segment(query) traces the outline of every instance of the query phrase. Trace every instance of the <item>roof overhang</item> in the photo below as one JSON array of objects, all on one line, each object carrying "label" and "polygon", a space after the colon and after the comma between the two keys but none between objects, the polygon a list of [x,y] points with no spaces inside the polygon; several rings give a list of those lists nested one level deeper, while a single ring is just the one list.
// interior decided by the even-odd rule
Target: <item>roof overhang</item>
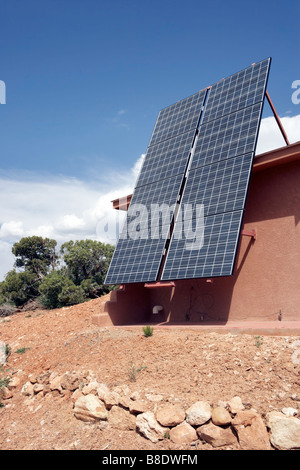
[{"label": "roof overhang", "polygon": [[256,156],[254,160],[253,168],[253,172],[263,170],[271,167],[289,163],[300,159],[300,142],[296,142],[298,143],[291,144]]}]

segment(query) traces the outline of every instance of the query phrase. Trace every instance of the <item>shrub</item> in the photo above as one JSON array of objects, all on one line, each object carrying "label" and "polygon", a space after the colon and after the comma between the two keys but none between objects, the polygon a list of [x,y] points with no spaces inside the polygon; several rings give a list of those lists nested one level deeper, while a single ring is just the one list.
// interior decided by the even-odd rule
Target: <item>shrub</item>
[{"label": "shrub", "polygon": [[63,306],[77,304],[83,302],[85,299],[85,295],[83,290],[80,286],[76,286],[73,282],[60,271],[54,271],[49,274],[45,276],[39,287],[39,290],[41,294],[41,302],[48,308],[59,308]]},{"label": "shrub", "polygon": [[152,336],[153,332],[153,327],[149,326],[145,326],[147,327],[143,327],[143,331],[145,336],[148,337]]},{"label": "shrub", "polygon": [[64,285],[61,292],[58,296],[58,302],[60,306],[65,306],[77,304],[84,302],[86,299],[84,291],[81,287],[82,286],[77,286],[71,281]]}]

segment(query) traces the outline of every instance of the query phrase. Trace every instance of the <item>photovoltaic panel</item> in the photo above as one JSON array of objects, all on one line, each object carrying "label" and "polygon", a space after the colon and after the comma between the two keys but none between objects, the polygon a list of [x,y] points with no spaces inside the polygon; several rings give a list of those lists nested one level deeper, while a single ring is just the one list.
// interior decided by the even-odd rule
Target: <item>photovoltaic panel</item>
[{"label": "photovoltaic panel", "polygon": [[207,91],[206,89],[195,94],[161,110],[155,125],[153,133],[150,140],[149,146],[153,145],[181,134],[197,128]]},{"label": "photovoltaic panel", "polygon": [[[183,178],[182,174],[161,181],[157,181],[148,185],[137,187],[132,197],[130,205],[127,214],[127,224],[134,226],[138,223],[144,227],[147,222],[150,226],[150,222],[154,226],[158,225],[158,219],[150,214],[156,213],[158,207],[167,207],[174,210],[177,203]],[[170,220],[163,223],[170,225]]]},{"label": "photovoltaic panel", "polygon": [[[116,284],[157,281],[166,248],[168,248],[161,280],[168,280],[229,275],[233,273],[234,264],[262,111],[270,63],[269,58],[213,85],[209,90],[205,89],[160,111],[133,194],[124,227],[116,247],[106,279],[106,284]],[[180,207],[169,247],[167,243],[173,215],[181,194]],[[162,217],[161,208],[165,206],[169,209]],[[200,206],[200,225],[196,214]]]},{"label": "photovoltaic panel", "polygon": [[136,184],[136,188],[142,186],[164,179],[173,177],[179,174],[184,174],[185,172],[189,156],[195,137],[195,129],[192,130],[148,147],[143,166]]},{"label": "photovoltaic panel", "polygon": [[147,282],[150,280],[155,280],[157,277],[159,268],[164,251],[165,240],[161,239],[152,239],[150,231],[143,231],[139,234],[141,238],[136,240],[128,238],[123,239],[121,234],[106,278],[106,284],[119,284],[128,283]]},{"label": "photovoltaic panel", "polygon": [[188,233],[193,230],[197,232],[196,226],[198,221],[190,218],[189,222],[195,226],[192,229],[185,223],[181,225],[177,223],[168,252],[167,262],[164,268],[162,279],[182,279],[210,277],[231,275],[239,237],[239,233],[242,221],[243,211],[234,211],[208,216],[205,221],[203,246],[199,250],[197,238],[191,236],[187,238],[183,232],[183,230]]},{"label": "photovoltaic panel", "polygon": [[[209,93],[200,125],[199,134],[181,202],[181,213],[185,216],[183,221],[178,217],[169,247],[161,280],[169,280],[202,277],[224,276],[233,274],[236,251],[246,199],[265,95],[270,63],[268,58],[212,86]],[[188,246],[194,249],[187,249],[186,240],[177,240],[178,234],[183,226],[189,228],[195,220],[195,211],[198,206],[203,207],[203,220],[199,230],[194,231],[195,240],[203,233],[203,245],[189,243]]]},{"label": "photovoltaic panel", "polygon": [[123,230],[118,241],[105,281],[106,284],[117,284],[155,281],[158,275],[170,230],[170,226],[178,200],[196,133],[207,91],[203,90],[162,110],[159,114],[131,200]]},{"label": "photovoltaic panel", "polygon": [[271,59],[268,58],[249,67],[218,82],[211,87],[209,93],[209,99],[205,106],[205,110],[202,121],[203,124],[228,114],[233,113],[241,109],[255,104],[264,101],[266,87]]},{"label": "photovoltaic panel", "polygon": [[251,152],[254,152],[256,143],[263,103],[259,103],[254,105],[240,110],[236,112],[222,117],[208,123],[201,125],[193,159],[191,165],[191,170],[204,165],[215,163],[223,159],[227,159],[233,157]]},{"label": "photovoltaic panel", "polygon": [[252,156],[252,152],[244,155],[237,156],[239,157],[222,160],[212,165],[206,165],[198,168],[190,173],[185,188],[182,199],[182,205],[185,209],[184,214],[186,220],[194,217],[195,206],[204,205],[204,216],[225,212],[239,210],[243,210],[245,204],[246,194],[251,172]]},{"label": "photovoltaic panel", "polygon": [[[105,281],[106,284],[118,284],[155,281],[158,275],[170,229],[170,223],[176,206],[183,177],[183,175],[178,175],[173,178],[169,178],[165,180],[157,182],[136,188],[131,200],[126,219],[113,256]],[[170,210],[160,214],[160,209],[164,206]]]}]

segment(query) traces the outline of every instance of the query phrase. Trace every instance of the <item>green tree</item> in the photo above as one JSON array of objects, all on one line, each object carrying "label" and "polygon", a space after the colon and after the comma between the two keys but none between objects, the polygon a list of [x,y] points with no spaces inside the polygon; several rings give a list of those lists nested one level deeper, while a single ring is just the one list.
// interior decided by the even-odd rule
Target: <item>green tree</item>
[{"label": "green tree", "polygon": [[37,236],[23,238],[13,245],[12,252],[16,256],[15,267],[23,270],[19,273],[14,269],[8,273],[5,279],[0,285],[0,303],[9,302],[20,306],[30,299],[40,296],[44,304],[49,308],[53,308],[80,303],[89,298],[98,297],[112,289],[103,285],[106,273],[113,253],[114,246],[91,240],[70,241],[63,244],[61,248],[62,260],[65,266],[58,268],[58,261],[59,257],[56,251],[57,241]]},{"label": "green tree", "polygon": [[71,305],[80,303],[86,300],[85,294],[83,290],[80,286],[76,286],[71,279],[69,279],[66,275],[65,269],[60,271],[54,271],[45,276],[39,286],[39,292],[41,295],[41,300],[44,305],[49,308],[58,308],[67,305]]},{"label": "green tree", "polygon": [[36,298],[39,294],[38,288],[39,282],[35,273],[28,271],[20,272],[16,272],[16,270],[12,270],[7,273],[4,281],[0,284],[0,297],[3,302],[7,302],[15,304],[16,306],[20,306],[29,300]]},{"label": "green tree", "polygon": [[106,292],[109,292],[109,288],[103,286],[107,270],[113,254],[114,248],[112,245],[103,243],[99,241],[89,240],[81,240],[77,241],[70,241],[62,245],[61,249],[61,253],[69,274],[75,285],[81,285],[82,288],[89,297],[96,297]]},{"label": "green tree", "polygon": [[46,275],[50,268],[55,269],[58,257],[56,253],[56,247],[57,243],[54,239],[44,238],[40,236],[23,237],[20,241],[15,243],[12,248],[12,253],[16,256],[15,267],[20,268],[24,268],[25,271],[35,273],[36,277],[40,280]]}]

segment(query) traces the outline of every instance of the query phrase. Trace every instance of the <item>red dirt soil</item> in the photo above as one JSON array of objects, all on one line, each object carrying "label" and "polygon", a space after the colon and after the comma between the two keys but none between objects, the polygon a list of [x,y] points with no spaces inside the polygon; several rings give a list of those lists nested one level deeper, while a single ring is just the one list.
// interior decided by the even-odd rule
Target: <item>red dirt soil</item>
[{"label": "red dirt soil", "polygon": [[[96,449],[117,450],[143,450],[192,449],[187,445],[180,447],[166,439],[154,444],[134,431],[123,431],[107,426],[104,430],[97,424],[87,424],[74,417],[72,399],[64,397],[48,395],[30,400],[21,393],[21,389],[30,374],[40,375],[47,371],[55,371],[61,374],[69,371],[84,372],[91,371],[99,383],[105,383],[111,388],[127,384],[132,392],[138,391],[143,398],[147,394],[161,394],[164,402],[178,403],[186,408],[198,400],[206,400],[215,406],[219,400],[228,401],[239,395],[246,407],[255,409],[263,416],[270,411],[290,406],[300,410],[300,361],[295,361],[295,342],[300,340],[298,336],[277,336],[208,332],[200,328],[191,328],[187,325],[177,328],[155,327],[152,337],[145,337],[142,327],[100,327],[92,324],[92,317],[106,298],[101,298],[78,305],[61,309],[25,311],[0,319],[0,339],[12,348],[3,372],[11,377],[20,376],[21,382],[10,399],[4,401],[4,407],[0,408],[0,450]],[[198,449],[212,449],[211,445],[199,442]],[[131,370],[136,371],[136,381],[132,380]]]}]

